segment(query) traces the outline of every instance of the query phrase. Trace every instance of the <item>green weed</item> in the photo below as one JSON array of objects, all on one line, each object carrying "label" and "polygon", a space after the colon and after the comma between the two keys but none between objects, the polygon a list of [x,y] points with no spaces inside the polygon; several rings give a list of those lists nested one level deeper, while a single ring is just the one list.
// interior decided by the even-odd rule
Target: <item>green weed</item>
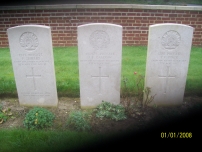
[{"label": "green weed", "polygon": [[126,114],[125,113],[125,108],[121,105],[115,105],[109,102],[103,101],[102,102],[102,103],[98,105],[95,111],[96,111],[96,117],[100,118],[101,119],[105,117],[116,121],[123,120],[127,118]]},{"label": "green weed", "polygon": [[44,108],[38,107],[34,107],[36,108],[31,109],[26,115],[23,123],[26,128],[31,130],[42,129],[49,127],[51,127],[54,119],[55,117],[53,113]]},{"label": "green weed", "polygon": [[91,127],[89,120],[91,115],[87,112],[79,110],[80,111],[74,111],[70,113],[67,121],[67,125],[68,127],[77,131],[90,131]]}]

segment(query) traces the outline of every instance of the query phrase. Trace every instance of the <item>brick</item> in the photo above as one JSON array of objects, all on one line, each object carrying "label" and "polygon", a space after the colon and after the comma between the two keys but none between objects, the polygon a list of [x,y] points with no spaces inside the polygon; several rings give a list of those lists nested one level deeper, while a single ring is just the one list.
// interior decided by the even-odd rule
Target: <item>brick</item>
[{"label": "brick", "polygon": [[147,37],[149,35],[147,34],[140,34],[141,38],[143,35],[143,37]]},{"label": "brick", "polygon": [[24,24],[26,22],[24,21],[15,21],[15,24]]},{"label": "brick", "polygon": [[172,19],[168,17],[162,17],[161,20],[166,21],[170,21]]},{"label": "brick", "polygon": [[188,25],[192,22],[189,21],[183,21],[182,24]]},{"label": "brick", "polygon": [[87,15],[91,16],[93,14],[90,12],[88,13],[83,13],[83,15],[86,15],[89,16]]},{"label": "brick", "polygon": [[53,14],[55,14],[55,16],[64,16],[65,14],[66,13],[57,12]]},{"label": "brick", "polygon": [[42,24],[44,22],[36,21],[27,20],[29,21],[24,21],[24,24],[36,24],[41,23]]},{"label": "brick", "polygon": [[122,20],[112,20],[113,23],[119,23],[120,25],[121,21]]},{"label": "brick", "polygon": [[7,18],[7,17],[11,17],[11,14],[2,14],[2,17]]},{"label": "brick", "polygon": [[[88,18],[85,16],[78,16],[77,19],[79,20],[83,20]],[[96,19],[100,17],[91,17],[92,19]]]},{"label": "brick", "polygon": [[60,18],[62,19],[60,20],[66,20],[77,19],[75,17],[65,16],[64,16]]},{"label": "brick", "polygon": [[131,43],[131,44],[135,41],[131,40],[126,40],[126,43]]},{"label": "brick", "polygon": [[46,13],[50,13],[57,12],[57,10],[36,10],[34,11],[38,11],[42,13],[42,12]]},{"label": "brick", "polygon": [[23,17],[25,15],[23,14],[14,14],[14,17]]},{"label": "brick", "polygon": [[56,20],[56,23],[65,23],[65,20]]},{"label": "brick", "polygon": [[162,13],[171,13],[171,10],[161,10]]},{"label": "brick", "polygon": [[159,24],[164,22],[162,21],[157,20],[153,22],[156,24]]},{"label": "brick", "polygon": [[183,21],[187,19],[183,18],[180,18],[178,17],[174,19],[177,21]]},{"label": "brick", "polygon": [[[26,11],[30,11],[26,13],[32,14],[37,12],[38,13],[43,13],[45,11],[43,10],[28,10]],[[20,10],[20,13],[24,13],[22,12],[27,10]]]},{"label": "brick", "polygon": [[[114,9],[108,8],[110,9],[106,8],[105,11],[108,12],[115,12]],[[95,13],[97,11],[95,8]],[[122,10],[119,12],[123,12],[123,10]]]},{"label": "brick", "polygon": [[142,20],[144,18],[140,17],[134,17],[134,20]]},{"label": "brick", "polygon": [[[126,8],[121,8],[120,7],[119,12],[130,12],[130,9],[126,9],[128,8],[124,9]],[[115,10],[116,10],[116,9],[115,8]]]},{"label": "brick", "polygon": [[78,23],[80,21],[78,20],[70,20],[71,23]]},{"label": "brick", "polygon": [[133,12],[129,12],[128,14],[127,12],[127,16],[137,16],[137,13]]},{"label": "brick", "polygon": [[196,14],[196,15],[201,13],[199,12],[201,11],[190,11],[190,14]]},{"label": "brick", "polygon": [[156,17],[148,17],[148,20],[156,20],[158,18]]},{"label": "brick", "polygon": [[[147,45],[148,30],[148,26],[153,24],[162,23],[177,23],[189,25],[195,27],[194,35],[193,44],[202,45],[202,11],[198,11],[174,10],[157,10],[125,8],[101,9],[92,8],[86,9],[66,9],[50,10],[20,10],[0,11],[0,24],[3,24],[3,26],[0,25],[0,30],[1,38],[0,42],[4,41],[3,38],[7,39],[6,34],[6,29],[14,26],[28,24],[39,24],[44,25],[51,26],[52,33],[53,39],[53,45],[64,46],[68,46],[77,45],[77,26],[88,23],[96,23],[98,22],[118,24],[123,26],[123,45]],[[2,47],[3,43],[0,43],[0,47]]]},{"label": "brick", "polygon": [[199,21],[202,21],[202,17],[197,17],[198,22]]},{"label": "brick", "polygon": [[56,11],[58,12],[62,12],[66,13],[67,12],[72,12],[72,9],[60,9]]},{"label": "brick", "polygon": [[130,9],[130,12],[147,12],[147,10],[139,9]]},{"label": "brick", "polygon": [[183,17],[188,18],[192,16],[189,14],[184,14]]},{"label": "brick", "polygon": [[[121,16],[123,14],[121,13],[112,13],[113,16]],[[109,12],[108,15],[110,15]]]},{"label": "brick", "polygon": [[14,14],[18,12],[15,10],[4,10],[3,13],[7,14],[5,13],[12,14],[13,13]]},{"label": "brick", "polygon": [[[91,23],[93,21],[90,19],[87,19],[83,20],[83,22]],[[105,21],[105,20],[104,19],[104,21]]]},{"label": "brick", "polygon": [[74,12],[85,12],[86,10],[87,9],[78,8],[74,10],[76,11]]},{"label": "brick", "polygon": [[187,20],[192,21],[197,21],[197,18],[190,18]]},{"label": "brick", "polygon": [[98,12],[98,16],[103,15],[101,16],[105,15],[108,15],[108,13],[100,12]]},{"label": "brick", "polygon": [[51,16],[48,14],[41,14],[41,16]]},{"label": "brick", "polygon": [[122,20],[127,20],[129,18],[126,16],[120,16],[119,18]]},{"label": "brick", "polygon": [[133,33],[126,33],[125,36],[130,37],[134,37],[136,35]]},{"label": "brick", "polygon": [[202,38],[202,36],[200,35],[195,34],[194,37],[197,38]]},{"label": "brick", "polygon": [[175,13],[179,14],[183,14],[187,11],[181,10],[176,10]]},{"label": "brick", "polygon": [[63,26],[61,27],[57,27],[57,30],[65,30],[65,27]]},{"label": "brick", "polygon": [[104,19],[109,20],[113,20],[114,18],[115,17],[108,16],[106,17],[104,17]]},{"label": "brick", "polygon": [[129,23],[123,22],[123,19],[121,25],[124,26],[131,26],[133,24],[130,25]]},{"label": "brick", "polygon": [[153,15],[159,17],[160,15],[160,17],[165,15],[162,13],[157,13]]},{"label": "brick", "polygon": [[149,23],[149,20],[142,20],[141,23]]},{"label": "brick", "polygon": [[65,37],[62,39],[67,40],[69,40],[67,41],[72,40],[72,37]]},{"label": "brick", "polygon": [[144,16],[150,16],[150,13],[142,13],[139,15]]},{"label": "brick", "polygon": [[133,32],[133,33],[138,34],[142,33],[140,32],[142,31],[136,31],[138,30],[134,31]]},{"label": "brick", "polygon": [[177,14],[169,14],[169,17],[177,17]]},{"label": "brick", "polygon": [[142,39],[138,36],[134,36],[133,39],[133,40],[138,41]]}]

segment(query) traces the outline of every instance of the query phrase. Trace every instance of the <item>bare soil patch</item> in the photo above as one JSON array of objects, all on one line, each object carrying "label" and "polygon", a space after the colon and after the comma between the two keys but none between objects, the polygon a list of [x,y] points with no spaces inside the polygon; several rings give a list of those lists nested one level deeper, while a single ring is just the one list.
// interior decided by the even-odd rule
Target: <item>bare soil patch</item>
[{"label": "bare soil patch", "polygon": [[[194,126],[195,130],[196,129],[201,127],[200,123],[201,119],[202,103],[202,97],[193,97],[185,97],[182,105],[175,107],[148,107],[143,110],[137,111],[132,115],[128,116],[127,120],[117,121],[111,120],[106,118],[102,119],[96,118],[95,113],[93,113],[91,120],[91,124],[92,128],[91,132],[96,133],[124,133],[130,131],[140,132],[152,130],[153,129],[158,130],[159,134],[156,136],[160,136],[160,131],[175,131],[172,129],[177,129],[177,131],[187,131],[191,132]],[[59,103],[57,108],[47,108],[55,114],[56,118],[55,118],[53,127],[50,129],[57,130],[67,130],[66,124],[68,116],[71,111],[78,110],[80,109],[80,98],[75,98],[61,97],[59,99]],[[7,121],[0,124],[0,129],[7,128],[23,128],[23,121],[27,112],[32,108],[20,106],[17,98],[0,98],[0,105],[4,108],[10,109],[12,113],[12,117],[10,117]]]}]

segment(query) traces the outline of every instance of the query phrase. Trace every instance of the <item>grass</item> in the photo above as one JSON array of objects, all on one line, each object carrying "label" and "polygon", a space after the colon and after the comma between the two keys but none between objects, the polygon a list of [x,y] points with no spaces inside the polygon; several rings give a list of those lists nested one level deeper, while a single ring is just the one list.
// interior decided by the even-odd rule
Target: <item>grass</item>
[{"label": "grass", "polygon": [[190,62],[188,72],[186,84],[185,93],[188,95],[202,95],[202,76],[201,78],[202,72],[202,66],[199,65],[202,65],[201,54],[202,56],[202,48],[194,47],[193,46],[190,57]]},{"label": "grass", "polygon": [[[55,151],[72,150],[79,147],[80,148],[101,142],[109,138],[105,135],[98,135],[87,132],[62,131],[50,130],[30,131],[23,129],[10,129],[0,129],[0,151],[7,152],[14,151],[12,152],[44,151]],[[79,81],[78,60],[78,56],[77,47],[59,47],[54,49],[54,56],[56,77],[58,94],[61,96],[72,96],[79,97]],[[124,46],[122,56],[122,81],[124,77],[128,79],[127,87],[129,87],[130,91],[135,93],[135,83],[137,76],[133,73],[136,72],[140,75],[144,75],[145,73],[147,46]],[[190,63],[188,73],[185,94],[192,95],[197,95],[201,94],[202,90],[202,59],[202,48],[197,47],[193,47],[191,53]],[[8,48],[0,48],[0,94],[4,96],[17,96],[15,83],[13,71],[11,62],[10,53]],[[123,89],[123,80],[121,86]]]},{"label": "grass", "polygon": [[[61,96],[75,97],[79,97],[79,79],[78,58],[78,54],[77,47],[59,47],[54,49],[54,56],[56,79],[58,95]],[[121,85],[122,91],[124,86],[123,81],[124,78],[127,78],[128,81],[127,86],[130,91],[135,93],[137,89],[135,85],[137,79],[137,74],[139,75],[145,76],[147,46],[124,46],[122,54],[122,72],[121,79],[122,77]],[[198,47],[193,47],[191,53],[190,62],[187,79],[186,87],[185,91],[185,95],[200,95],[202,91],[202,65],[201,67],[202,62],[201,57],[202,59],[202,48]],[[10,53],[8,48],[1,48],[0,51],[0,96],[17,96],[16,88],[12,66],[11,62]],[[138,73],[134,76],[134,72]],[[142,87],[144,81],[142,79]]]},{"label": "grass", "polygon": [[55,69],[57,86],[58,90],[58,94],[61,96],[70,96],[79,97],[79,78],[78,59],[78,54],[77,47],[63,47],[59,48],[54,48],[54,53]]},{"label": "grass", "polygon": [[42,130],[38,131],[30,131],[23,129],[4,129],[0,130],[0,151],[3,152],[31,152],[29,151],[36,152],[42,152],[47,151],[52,152],[68,150],[75,150],[85,148],[91,144],[91,145],[96,144],[106,139],[106,135],[98,135],[84,132],[64,131],[46,131]]}]

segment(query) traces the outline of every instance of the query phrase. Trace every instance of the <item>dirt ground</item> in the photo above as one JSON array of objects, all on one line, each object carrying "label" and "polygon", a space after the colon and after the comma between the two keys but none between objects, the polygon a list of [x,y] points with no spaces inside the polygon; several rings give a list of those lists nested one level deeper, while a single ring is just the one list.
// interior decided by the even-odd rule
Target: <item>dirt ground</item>
[{"label": "dirt ground", "polygon": [[[91,123],[92,128],[90,132],[97,133],[123,133],[127,131],[137,131],[137,132],[151,128],[157,128],[162,127],[159,131],[163,130],[164,126],[170,127],[170,131],[177,128],[179,132],[179,129],[182,125],[181,131],[195,131],[190,129],[194,127],[189,128],[190,124],[192,126],[196,124],[193,118],[200,119],[198,122],[201,121],[202,101],[202,97],[194,97],[185,97],[182,105],[175,107],[148,107],[144,109],[133,109],[134,111],[126,120],[118,121],[110,120],[106,118],[101,120],[95,117],[95,113],[92,114]],[[59,130],[63,130],[67,129],[66,124],[68,116],[71,111],[78,110],[80,109],[80,98],[75,98],[61,97],[59,99],[59,103],[57,108],[47,108],[55,114],[56,118],[55,118],[53,127],[50,129]],[[27,107],[20,106],[17,98],[0,98],[0,105],[5,109],[9,109],[12,114],[7,121],[0,124],[0,129],[4,128],[23,127],[23,121],[27,112],[31,109]],[[196,123],[197,127],[201,123]]]}]

